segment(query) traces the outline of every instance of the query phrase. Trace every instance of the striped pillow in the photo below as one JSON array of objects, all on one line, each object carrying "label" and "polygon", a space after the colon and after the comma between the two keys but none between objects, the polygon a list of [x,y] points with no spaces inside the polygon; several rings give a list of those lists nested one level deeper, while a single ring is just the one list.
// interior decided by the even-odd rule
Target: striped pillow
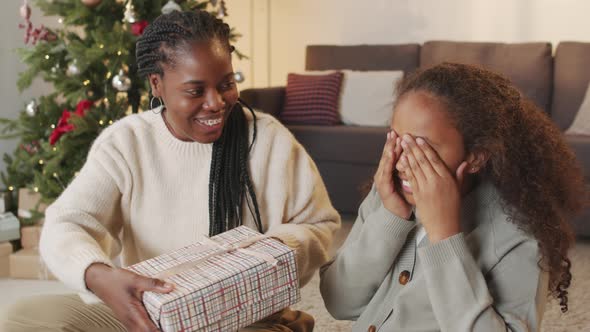
[{"label": "striped pillow", "polygon": [[281,121],[286,124],[327,125],[334,125],[339,123],[338,105],[343,74],[339,71],[325,75],[312,75],[288,74],[285,99],[285,105],[283,110],[279,116]]}]

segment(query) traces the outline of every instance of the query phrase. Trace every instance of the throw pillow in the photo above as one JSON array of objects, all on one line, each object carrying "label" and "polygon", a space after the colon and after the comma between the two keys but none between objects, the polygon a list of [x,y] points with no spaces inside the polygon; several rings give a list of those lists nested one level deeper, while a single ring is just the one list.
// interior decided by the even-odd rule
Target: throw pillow
[{"label": "throw pillow", "polygon": [[575,118],[571,126],[566,130],[566,134],[583,135],[590,135],[590,84],[589,84],[583,101],[580,108],[577,113]]},{"label": "throw pillow", "polygon": [[403,71],[360,71],[344,70],[345,76],[342,91],[340,112],[341,118],[343,123],[348,125],[369,126],[389,126],[393,112],[394,94],[395,88],[399,80],[403,78]]},{"label": "throw pillow", "polygon": [[342,82],[343,75],[340,71],[325,75],[304,75],[292,73],[288,74],[285,98],[285,105],[283,110],[279,115],[281,121],[286,124],[328,125],[334,125],[340,123],[338,111],[340,91]]}]

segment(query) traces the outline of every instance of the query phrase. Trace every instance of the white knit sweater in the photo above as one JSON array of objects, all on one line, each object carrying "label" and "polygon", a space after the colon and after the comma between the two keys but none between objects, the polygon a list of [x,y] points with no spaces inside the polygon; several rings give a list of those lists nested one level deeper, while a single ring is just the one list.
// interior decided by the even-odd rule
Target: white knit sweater
[{"label": "white knit sweater", "polygon": [[[127,117],[106,128],[94,142],[84,167],[63,193],[47,210],[40,245],[41,255],[52,272],[65,284],[80,292],[87,292],[84,275],[88,266],[96,262],[112,265],[111,260],[120,253],[124,267],[199,241],[209,230],[208,190],[212,145],[180,141],[170,133],[160,114],[149,111]],[[332,238],[340,223],[339,216],[332,206],[323,183],[315,165],[305,150],[294,138],[289,131],[270,115],[257,113],[257,137],[250,154],[250,172],[257,197],[263,226],[266,233],[277,237],[296,250],[301,283],[306,283],[318,267],[327,261]],[[256,229],[253,219],[246,211],[244,225]],[[252,115],[246,111],[252,136]]]}]

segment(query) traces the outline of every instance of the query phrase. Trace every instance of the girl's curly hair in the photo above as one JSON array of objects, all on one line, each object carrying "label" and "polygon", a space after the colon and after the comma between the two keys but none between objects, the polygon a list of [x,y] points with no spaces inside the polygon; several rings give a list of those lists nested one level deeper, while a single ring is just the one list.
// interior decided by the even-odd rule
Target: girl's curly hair
[{"label": "girl's curly hair", "polygon": [[569,221],[588,203],[588,197],[581,168],[574,154],[563,138],[562,134],[544,112],[523,96],[515,86],[505,77],[471,65],[444,63],[433,67],[413,73],[400,82],[397,91],[397,99],[411,91],[422,91],[440,98],[452,120],[463,137],[467,151],[487,151],[490,157],[480,176],[490,179],[499,191],[505,204],[504,209],[509,213],[512,222],[537,240],[541,256],[540,267],[549,273],[549,289],[551,294],[559,299],[562,312],[568,311],[568,291],[572,276],[570,270],[571,263],[567,256],[574,239]]}]

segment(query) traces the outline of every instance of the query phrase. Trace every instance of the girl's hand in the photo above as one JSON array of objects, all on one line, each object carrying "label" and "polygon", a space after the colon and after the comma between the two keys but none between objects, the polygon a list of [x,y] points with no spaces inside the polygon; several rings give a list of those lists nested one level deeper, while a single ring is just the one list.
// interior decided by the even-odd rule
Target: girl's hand
[{"label": "girl's hand", "polygon": [[377,172],[374,177],[374,183],[385,208],[395,215],[402,218],[407,219],[411,216],[411,207],[405,200],[397,190],[394,181],[393,171],[395,166],[402,151],[401,140],[393,129],[392,131],[387,134],[387,138]]},{"label": "girl's hand", "polygon": [[401,143],[404,151],[401,161],[403,170],[411,185],[414,199],[416,203],[417,212],[430,240],[433,244],[461,232],[460,223],[461,193],[460,189],[464,178],[467,162],[461,163],[454,176],[434,149],[422,138],[415,139],[409,135],[404,135]]}]

